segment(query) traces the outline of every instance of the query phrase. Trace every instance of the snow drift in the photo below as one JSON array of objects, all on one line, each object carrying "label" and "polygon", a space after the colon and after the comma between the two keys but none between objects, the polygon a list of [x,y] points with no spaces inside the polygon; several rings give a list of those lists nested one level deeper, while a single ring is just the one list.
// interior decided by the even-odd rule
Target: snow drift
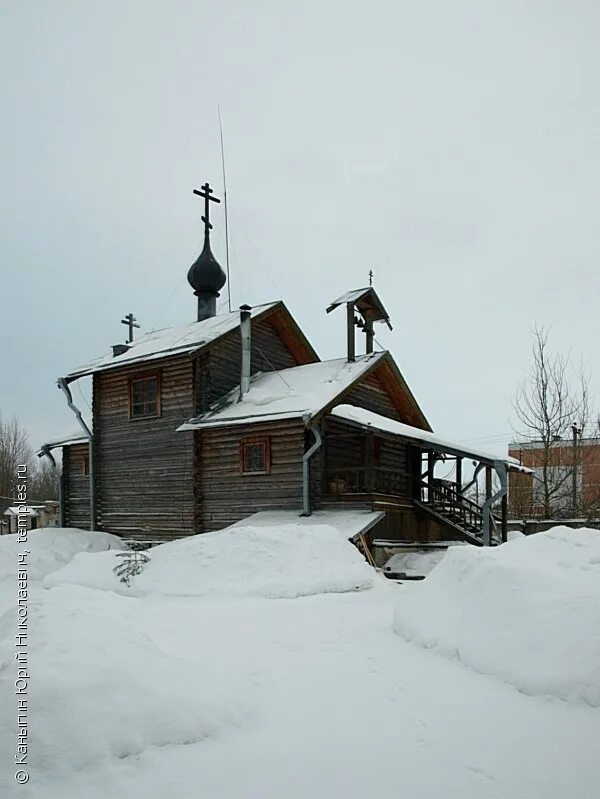
[{"label": "snow drift", "polygon": [[424,582],[406,588],[396,606],[394,617],[395,631],[407,640],[452,657],[483,673],[496,675],[526,693],[534,695],[549,695],[568,701],[600,706],[600,575],[600,532],[589,529],[573,530],[559,526],[545,533],[515,539],[493,550],[454,546]]},{"label": "snow drift", "polygon": [[0,536],[0,582],[7,580],[13,581],[15,577],[17,553],[29,550],[27,561],[29,580],[36,580],[65,565],[79,552],[99,552],[109,550],[121,550],[125,547],[121,539],[113,535],[97,531],[87,531],[74,528],[62,528],[48,527],[27,532],[27,543],[18,543],[16,534]]},{"label": "snow drift", "polygon": [[253,596],[271,599],[299,597],[327,593],[341,593],[371,588],[377,576],[358,551],[339,530],[323,523],[311,524],[288,523],[273,527],[256,525],[249,522],[216,532],[196,535],[155,547],[148,552],[150,560],[141,574],[133,579],[131,590],[122,585],[112,573],[116,560],[113,553],[91,557],[85,554],[77,556],[66,567],[51,575],[45,582],[47,586],[68,583],[112,590],[136,596],[155,594],[179,596]]}]

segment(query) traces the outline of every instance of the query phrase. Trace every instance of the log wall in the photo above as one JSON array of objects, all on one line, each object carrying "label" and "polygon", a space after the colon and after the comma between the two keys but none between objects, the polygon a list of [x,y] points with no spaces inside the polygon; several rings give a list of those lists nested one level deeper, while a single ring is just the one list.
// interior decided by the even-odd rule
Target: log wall
[{"label": "log wall", "polygon": [[[200,489],[201,523],[204,531],[220,529],[260,510],[288,509],[302,511],[302,459],[304,451],[305,432],[301,419],[275,422],[233,426],[202,431],[197,437]],[[270,441],[271,461],[270,474],[240,474],[240,441],[247,437],[268,437]]]},{"label": "log wall", "polygon": [[[95,438],[94,443],[97,496],[97,512],[99,529],[124,536],[136,538],[181,536],[194,532],[193,464],[194,460],[193,432],[176,432],[176,428],[193,415],[193,360],[185,355],[99,373],[94,376],[93,410]],[[160,372],[161,412],[159,417],[144,419],[129,419],[129,379],[156,372]]]},{"label": "log wall", "polygon": [[355,386],[347,393],[343,399],[344,403],[358,406],[395,420],[406,422],[407,420],[403,418],[377,375],[372,373],[366,376],[359,384]]},{"label": "log wall", "polygon": [[[130,538],[176,537],[214,528],[205,526],[205,520],[215,512],[219,519],[218,526],[224,526],[223,518],[241,519],[236,498],[230,495],[224,499],[219,491],[219,481],[204,475],[203,470],[213,468],[210,456],[204,468],[202,447],[194,441],[194,432],[175,432],[183,422],[203,411],[239,384],[241,360],[241,338],[237,330],[225,336],[207,351],[194,358],[182,355],[96,373],[93,386],[94,448],[97,524],[100,529]],[[252,373],[296,366],[297,361],[268,319],[252,323]],[[161,395],[161,412],[159,418],[129,419],[129,379],[156,372],[160,373]],[[213,485],[218,504],[230,502],[232,512],[215,511],[215,501],[204,513],[205,485]],[[269,494],[270,508],[282,487],[276,487]],[[273,454],[279,462],[281,455],[279,450]]]},{"label": "log wall", "polygon": [[62,494],[61,499],[64,510],[64,522],[66,527],[75,527],[88,530],[90,526],[90,509],[89,476],[84,474],[84,460],[88,455],[88,444],[75,444],[63,447],[62,474]]},{"label": "log wall", "polygon": [[[219,340],[202,358],[203,364],[209,364],[208,394],[205,401],[211,404],[227,394],[239,385],[241,372],[241,337],[238,329]],[[268,320],[252,321],[251,373],[268,372],[297,366],[298,363],[277,332]],[[209,408],[200,407],[198,413]]]}]

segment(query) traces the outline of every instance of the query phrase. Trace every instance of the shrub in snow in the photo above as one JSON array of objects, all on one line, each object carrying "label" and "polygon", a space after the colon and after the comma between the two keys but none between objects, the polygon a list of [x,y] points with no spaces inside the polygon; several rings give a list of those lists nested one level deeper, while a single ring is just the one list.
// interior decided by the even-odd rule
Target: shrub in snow
[{"label": "shrub in snow", "polygon": [[576,530],[560,527],[533,536],[517,538],[498,548],[453,547],[425,581],[404,588],[395,610],[394,629],[405,639],[452,657],[481,672],[495,675],[528,694],[549,695],[570,701],[581,701],[600,707],[600,582],[600,531],[586,529]]},{"label": "shrub in snow", "polygon": [[117,553],[116,557],[121,560],[113,569],[114,574],[119,577],[120,582],[124,583],[129,586],[132,578],[140,574],[150,559],[145,553],[138,550],[128,550]]}]

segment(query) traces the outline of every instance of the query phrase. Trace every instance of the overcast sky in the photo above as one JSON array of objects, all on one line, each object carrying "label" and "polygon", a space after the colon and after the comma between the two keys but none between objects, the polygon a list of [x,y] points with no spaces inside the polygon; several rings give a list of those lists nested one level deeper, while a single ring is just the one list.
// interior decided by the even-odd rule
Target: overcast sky
[{"label": "overcast sky", "polygon": [[[532,323],[551,324],[553,347],[583,358],[598,382],[599,146],[600,5],[593,1],[447,2],[274,1],[110,0],[104,1],[3,2],[0,21],[0,78],[3,98],[0,137],[4,207],[0,217],[3,269],[0,327],[2,362],[0,412],[17,415],[29,429],[33,445],[77,426],[54,380],[125,338],[121,316],[132,310],[146,330],[195,320],[196,301],[185,277],[202,244],[201,204],[191,191],[207,179],[222,192],[217,105],[223,117],[230,212],[232,294],[234,305],[284,299],[323,359],[345,354],[344,314],[325,315],[326,304],[344,291],[366,284],[369,268],[394,324],[393,333],[379,325],[375,336],[390,349],[435,430],[460,440],[489,438],[489,447],[500,452],[510,437],[511,399],[528,363]],[[223,205],[213,213],[215,254],[225,264]]]}]

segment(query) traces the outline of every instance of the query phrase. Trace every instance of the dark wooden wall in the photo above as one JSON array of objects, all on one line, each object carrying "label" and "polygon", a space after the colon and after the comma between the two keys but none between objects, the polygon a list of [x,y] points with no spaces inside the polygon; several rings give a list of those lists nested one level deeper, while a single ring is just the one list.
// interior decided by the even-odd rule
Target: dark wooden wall
[{"label": "dark wooden wall", "polygon": [[[311,467],[315,474],[322,474],[325,469],[324,480],[330,479],[332,471],[337,471],[342,478],[346,470],[361,469],[368,461],[366,440],[367,432],[336,417],[327,417],[322,426],[324,443],[322,448],[314,456],[315,464],[311,458]],[[412,459],[407,455],[410,449],[404,440],[373,430],[374,442],[373,465],[381,469],[396,472],[405,472],[407,476],[406,496],[411,495],[407,479],[411,477]],[[322,485],[321,490],[326,494],[326,486]],[[313,492],[318,491],[318,486],[314,485]],[[315,492],[315,500],[321,496]],[[418,475],[414,474],[414,479],[418,479]]]},{"label": "dark wooden wall", "polygon": [[84,460],[88,455],[88,444],[75,444],[63,447],[62,478],[62,501],[64,509],[64,522],[66,527],[75,527],[88,530],[90,526],[89,487],[89,476],[84,474]]},{"label": "dark wooden wall", "polygon": [[[239,329],[221,338],[209,351],[195,358],[183,355],[127,366],[95,374],[93,387],[94,447],[97,523],[99,529],[132,538],[175,537],[203,531],[206,518],[215,511],[213,507],[205,513],[201,505],[203,498],[204,470],[213,466],[203,467],[200,448],[194,444],[194,432],[176,432],[177,427],[233,389],[240,382],[241,344]],[[252,323],[252,373],[294,366],[298,363],[268,319]],[[129,420],[129,378],[160,371],[161,381],[161,415],[157,418]],[[240,519],[235,498],[227,496],[233,507],[231,518]],[[216,482],[214,495],[222,499]],[[269,500],[273,504],[277,487]],[[239,476],[237,461],[235,473]]]},{"label": "dark wooden wall", "polygon": [[370,374],[348,392],[343,399],[343,403],[358,406],[387,417],[399,421],[406,421],[401,416],[396,406],[376,374]]},{"label": "dark wooden wall", "polygon": [[[195,523],[193,485],[193,467],[194,461],[193,432],[176,432],[176,428],[193,415],[193,360],[185,355],[98,373],[94,377],[94,396],[93,401],[98,524],[100,529],[127,537],[173,537],[194,533]],[[155,418],[129,420],[129,378],[159,370],[161,377],[161,415]]]},{"label": "dark wooden wall", "polygon": [[[202,529],[206,531],[220,529],[261,510],[290,509],[302,511],[302,462],[305,434],[302,420],[282,421],[207,430],[197,433],[199,487]],[[240,474],[240,440],[249,437],[267,436],[270,440],[271,458],[271,473],[266,475]]]},{"label": "dark wooden wall", "polygon": [[[196,392],[197,403],[195,412],[199,414],[207,410],[209,406],[230,392],[240,383],[241,363],[241,339],[239,330],[235,330],[223,337],[207,352],[198,357]],[[299,364],[269,320],[256,321],[252,320],[252,331],[251,373],[268,372],[293,367]]]}]

